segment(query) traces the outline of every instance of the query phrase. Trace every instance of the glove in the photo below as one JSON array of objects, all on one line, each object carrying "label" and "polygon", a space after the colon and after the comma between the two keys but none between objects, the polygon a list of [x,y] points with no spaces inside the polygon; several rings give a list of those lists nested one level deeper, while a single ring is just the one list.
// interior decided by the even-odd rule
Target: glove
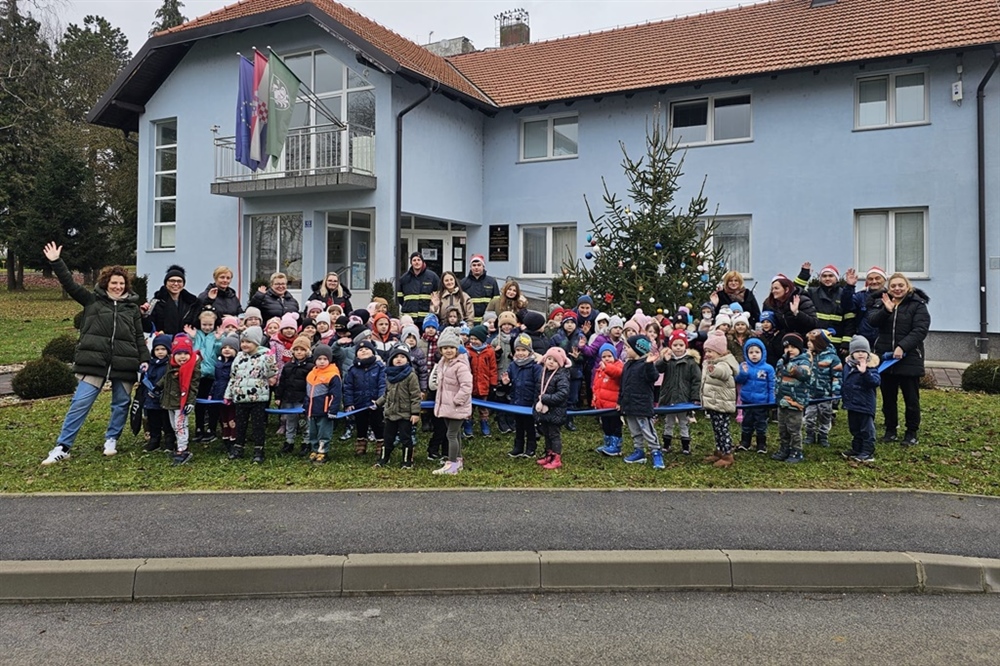
[{"label": "glove", "polygon": [[186,417],[188,415],[193,411],[194,405],[189,404],[184,407],[183,412]]}]

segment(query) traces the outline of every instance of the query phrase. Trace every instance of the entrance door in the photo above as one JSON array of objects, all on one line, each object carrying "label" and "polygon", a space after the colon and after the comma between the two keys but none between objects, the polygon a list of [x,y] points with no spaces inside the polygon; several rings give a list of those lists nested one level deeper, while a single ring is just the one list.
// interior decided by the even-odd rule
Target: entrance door
[{"label": "entrance door", "polygon": [[444,271],[451,270],[461,279],[464,275],[465,259],[465,233],[431,231],[423,230],[403,230],[400,249],[400,264],[397,274],[401,274],[409,269],[409,254],[416,250],[420,251],[427,266],[440,277]]}]

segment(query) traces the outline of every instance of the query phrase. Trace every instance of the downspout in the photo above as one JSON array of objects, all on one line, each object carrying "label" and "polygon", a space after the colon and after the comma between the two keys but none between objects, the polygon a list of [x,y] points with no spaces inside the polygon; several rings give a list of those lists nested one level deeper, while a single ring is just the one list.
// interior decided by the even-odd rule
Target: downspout
[{"label": "downspout", "polygon": [[1000,52],[994,45],[994,60],[977,88],[977,137],[978,159],[978,230],[979,234],[980,332],[979,347],[980,359],[986,360],[989,356],[987,282],[987,242],[986,197],[985,134],[985,116],[984,103],[986,86],[1000,64]]},{"label": "downspout", "polygon": [[438,89],[439,85],[434,81],[421,97],[400,111],[396,117],[396,156],[395,183],[396,191],[394,231],[393,266],[392,270],[395,277],[395,289],[398,296],[400,289],[399,281],[401,276],[398,272],[401,241],[402,193],[402,164],[403,152],[402,148],[403,134],[403,117],[411,111],[423,103]]}]

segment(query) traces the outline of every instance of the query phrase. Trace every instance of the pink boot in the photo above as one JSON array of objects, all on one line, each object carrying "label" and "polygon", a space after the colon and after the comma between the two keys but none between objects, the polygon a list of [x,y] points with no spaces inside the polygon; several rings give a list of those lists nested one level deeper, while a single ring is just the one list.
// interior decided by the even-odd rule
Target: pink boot
[{"label": "pink boot", "polygon": [[552,454],[548,462],[542,465],[543,469],[552,470],[560,468],[562,466],[560,454]]}]

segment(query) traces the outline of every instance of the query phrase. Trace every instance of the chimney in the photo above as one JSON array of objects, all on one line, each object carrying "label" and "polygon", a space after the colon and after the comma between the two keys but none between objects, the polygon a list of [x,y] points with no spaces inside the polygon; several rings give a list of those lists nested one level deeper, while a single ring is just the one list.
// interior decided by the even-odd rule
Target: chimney
[{"label": "chimney", "polygon": [[523,9],[513,9],[500,13],[494,17],[497,23],[498,37],[498,47],[504,47],[526,44],[530,43],[530,32],[528,12]]},{"label": "chimney", "polygon": [[424,48],[440,56],[445,57],[458,55],[473,52],[475,48],[471,41],[466,37],[462,36],[457,38],[447,39],[425,45]]}]

